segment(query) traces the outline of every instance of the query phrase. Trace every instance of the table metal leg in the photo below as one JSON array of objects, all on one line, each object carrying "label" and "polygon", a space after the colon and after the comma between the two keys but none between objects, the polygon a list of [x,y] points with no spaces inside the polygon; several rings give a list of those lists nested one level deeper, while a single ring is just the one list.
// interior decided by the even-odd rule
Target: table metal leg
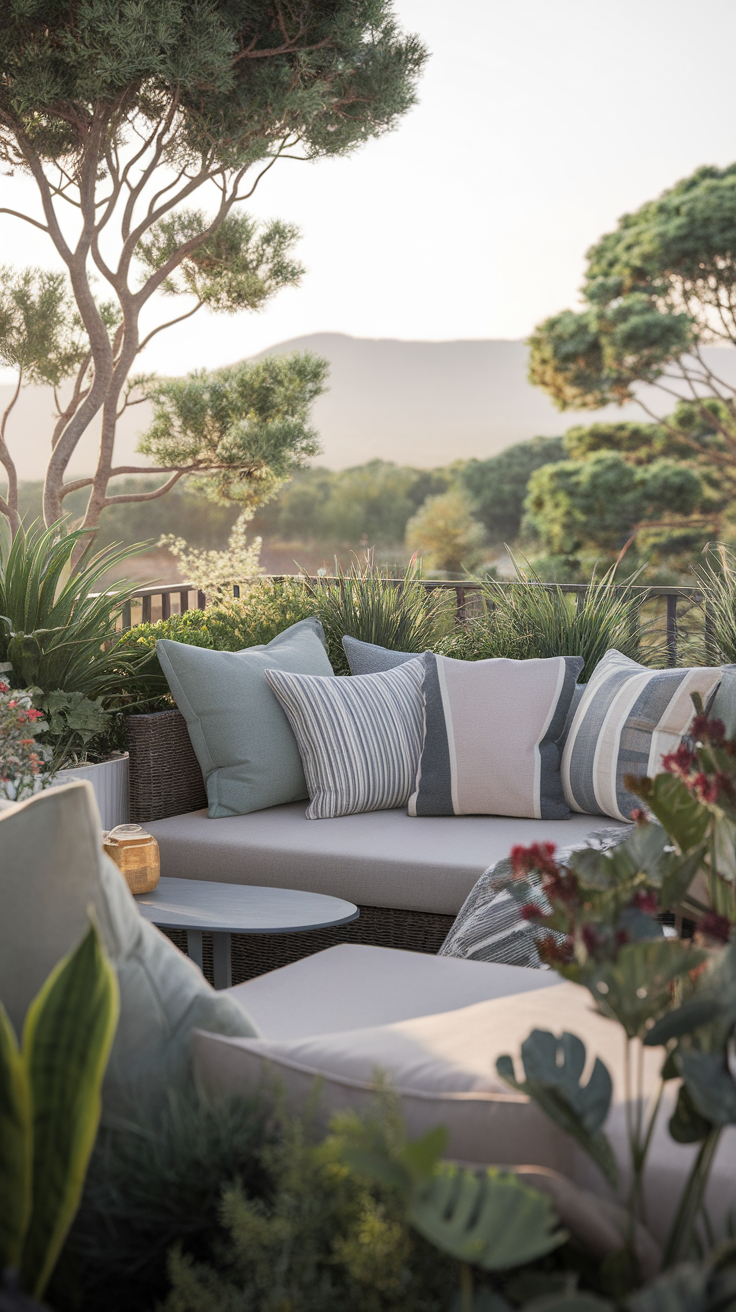
[{"label": "table metal leg", "polygon": [[231,933],[221,932],[213,934],[213,976],[215,989],[224,989],[232,986],[231,950]]},{"label": "table metal leg", "polygon": [[187,930],[187,949],[189,958],[202,970],[203,968],[203,934],[201,930]]}]

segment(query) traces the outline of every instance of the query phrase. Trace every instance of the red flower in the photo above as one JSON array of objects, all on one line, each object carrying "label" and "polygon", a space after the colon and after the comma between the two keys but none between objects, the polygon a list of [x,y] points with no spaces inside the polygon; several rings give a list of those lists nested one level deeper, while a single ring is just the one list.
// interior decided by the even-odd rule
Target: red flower
[{"label": "red flower", "polygon": [[632,902],[632,906],[641,911],[647,914],[654,914],[658,908],[658,898],[656,893],[652,891],[639,890],[634,895]]},{"label": "red flower", "polygon": [[539,957],[545,963],[550,965],[567,964],[574,960],[573,942],[568,938],[559,943],[552,934],[547,934],[536,944]]},{"label": "red flower", "polygon": [[556,873],[558,869],[557,865],[552,858],[556,847],[553,843],[546,842],[541,844],[536,842],[528,847],[516,844],[511,850],[511,861],[514,877],[521,878],[534,871],[551,874]]},{"label": "red flower", "polygon": [[579,888],[578,881],[575,875],[570,872],[563,873],[556,867],[553,872],[544,875],[542,882],[543,891],[550,901],[558,900],[571,905],[577,900]]},{"label": "red flower", "polygon": [[676,750],[663,756],[662,761],[662,766],[665,771],[684,778],[690,774],[695,758],[694,754],[686,745],[681,743]]},{"label": "red flower", "polygon": [[528,920],[539,918],[543,918],[544,914],[539,907],[534,903],[526,903],[520,910],[520,915],[523,919]]},{"label": "red flower", "polygon": [[582,939],[588,954],[593,955],[597,949],[604,941],[602,937],[591,924],[584,924],[582,931]]},{"label": "red flower", "polygon": [[721,743],[725,736],[725,724],[719,719],[710,719],[705,713],[694,716],[690,731],[691,736],[697,739],[707,739],[715,743]]},{"label": "red flower", "polygon": [[635,822],[638,825],[646,823],[648,818],[644,809],[640,807],[637,807],[631,810],[630,816],[631,820]]},{"label": "red flower", "polygon": [[715,940],[724,944],[729,942],[731,929],[731,924],[728,918],[711,911],[706,913],[697,923],[696,928],[698,935],[705,939]]},{"label": "red flower", "polygon": [[717,802],[720,792],[719,776],[710,777],[701,771],[691,782],[691,788],[703,803],[710,804]]}]

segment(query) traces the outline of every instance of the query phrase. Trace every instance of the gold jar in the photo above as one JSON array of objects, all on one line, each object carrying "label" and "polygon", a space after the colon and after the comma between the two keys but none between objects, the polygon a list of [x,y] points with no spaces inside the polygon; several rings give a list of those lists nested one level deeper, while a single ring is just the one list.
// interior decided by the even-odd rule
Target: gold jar
[{"label": "gold jar", "polygon": [[111,857],[120,870],[133,894],[150,893],[158,885],[160,877],[160,861],[158,844],[154,837],[137,824],[121,824],[103,835],[103,847],[106,854]]}]

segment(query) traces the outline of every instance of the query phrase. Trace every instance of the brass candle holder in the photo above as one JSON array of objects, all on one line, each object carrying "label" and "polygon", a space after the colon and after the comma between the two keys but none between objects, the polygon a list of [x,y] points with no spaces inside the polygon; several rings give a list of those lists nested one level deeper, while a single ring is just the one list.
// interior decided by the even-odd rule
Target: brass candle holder
[{"label": "brass candle holder", "polygon": [[133,894],[148,893],[157,887],[160,877],[160,861],[158,844],[154,837],[137,824],[121,824],[103,835],[103,849],[119,868]]}]

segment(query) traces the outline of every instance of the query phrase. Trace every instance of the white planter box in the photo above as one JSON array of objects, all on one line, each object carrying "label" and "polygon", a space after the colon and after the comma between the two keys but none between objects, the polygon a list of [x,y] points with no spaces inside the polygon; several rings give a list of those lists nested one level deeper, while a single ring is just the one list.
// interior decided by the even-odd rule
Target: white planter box
[{"label": "white planter box", "polygon": [[107,830],[129,822],[129,761],[127,752],[125,755],[103,763],[69,768],[59,771],[52,786],[58,786],[77,779],[89,781],[93,787],[103,829]]}]

